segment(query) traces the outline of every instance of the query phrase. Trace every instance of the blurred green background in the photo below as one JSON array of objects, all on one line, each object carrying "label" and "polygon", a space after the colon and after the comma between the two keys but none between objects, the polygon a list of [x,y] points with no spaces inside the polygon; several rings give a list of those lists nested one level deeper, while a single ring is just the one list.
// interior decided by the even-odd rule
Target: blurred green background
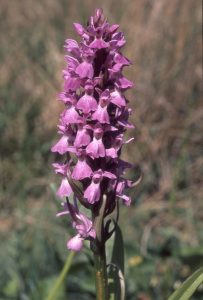
[{"label": "blurred green background", "polygon": [[[71,233],[69,222],[55,217],[60,205],[53,192],[58,181],[50,165],[55,159],[49,148],[57,139],[56,127],[59,114],[63,107],[56,99],[56,95],[62,88],[61,72],[64,65],[64,56],[63,43],[66,38],[75,38],[72,23],[77,22],[85,23],[96,7],[102,7],[111,23],[119,23],[126,36],[127,43],[123,53],[135,63],[126,72],[127,77],[136,82],[136,88],[128,94],[133,112],[132,122],[136,125],[136,131],[128,133],[135,136],[135,143],[126,148],[123,157],[132,162],[140,165],[143,175],[143,180],[131,193],[133,203],[130,209],[123,207],[121,211],[120,224],[123,229],[126,255],[127,300],[164,300],[188,276],[203,263],[203,202],[201,142],[203,113],[200,101],[201,91],[201,37],[202,9],[200,0],[122,0],[106,0],[100,1],[80,0],[0,0],[0,137],[0,207],[0,300],[37,300],[44,299],[62,268],[67,255],[66,242]],[[91,257],[87,249],[76,256],[69,275],[58,298],[60,300],[95,299]],[[201,287],[192,299],[203,299],[203,287]]]}]

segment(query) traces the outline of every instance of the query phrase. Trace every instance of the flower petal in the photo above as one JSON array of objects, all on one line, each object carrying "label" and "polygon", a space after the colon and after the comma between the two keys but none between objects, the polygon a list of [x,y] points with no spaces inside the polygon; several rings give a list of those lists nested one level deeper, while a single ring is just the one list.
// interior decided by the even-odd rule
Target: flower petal
[{"label": "flower petal", "polygon": [[66,177],[64,177],[61,182],[61,184],[56,194],[57,194],[57,196],[61,198],[65,197],[69,197],[72,192],[72,189]]},{"label": "flower petal", "polygon": [[75,71],[77,75],[79,75],[80,78],[91,78],[89,79],[93,78],[94,70],[92,64],[85,61],[83,63],[79,64],[79,65],[76,69]]},{"label": "flower petal", "polygon": [[68,148],[68,143],[69,137],[65,135],[64,134],[61,138],[51,149],[52,152],[57,152],[61,154],[62,155],[68,151],[67,146]]},{"label": "flower petal", "polygon": [[67,248],[70,250],[76,251],[80,251],[83,246],[83,237],[82,239],[78,233],[77,235],[70,239],[67,243]]},{"label": "flower petal", "polygon": [[86,160],[78,160],[78,161],[73,170],[72,174],[72,178],[75,180],[80,180],[90,177],[92,173],[92,169],[90,167],[87,163]]},{"label": "flower petal", "polygon": [[103,143],[101,139],[99,139],[93,138],[93,141],[87,146],[86,151],[86,152],[92,159],[101,157],[105,157],[105,148]]},{"label": "flower petal", "polygon": [[101,195],[100,184],[101,183],[95,183],[92,181],[90,185],[87,188],[84,193],[84,198],[86,198],[90,204],[94,204],[95,202],[99,201]]},{"label": "flower petal", "polygon": [[98,105],[97,106],[97,102],[93,96],[85,94],[85,95],[81,97],[77,103],[77,106],[76,104],[77,109],[79,109],[83,111],[83,113],[87,114],[91,111],[95,111],[96,110]]}]

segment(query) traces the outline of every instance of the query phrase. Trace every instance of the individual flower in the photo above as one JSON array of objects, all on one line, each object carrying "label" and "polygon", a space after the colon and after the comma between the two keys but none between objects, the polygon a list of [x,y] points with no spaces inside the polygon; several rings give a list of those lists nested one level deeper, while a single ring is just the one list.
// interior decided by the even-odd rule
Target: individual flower
[{"label": "individual flower", "polygon": [[106,171],[102,171],[101,169],[99,170],[94,172],[92,176],[92,180],[90,184],[87,188],[84,193],[84,198],[86,198],[90,204],[94,204],[96,202],[100,200],[101,192],[100,184],[104,176],[105,177],[111,179],[116,179],[116,176],[110,172]]},{"label": "individual flower", "polygon": [[67,179],[67,175],[70,169],[69,170],[70,166],[67,162],[67,164],[64,164],[54,163],[53,166],[55,170],[56,173],[61,175],[63,176],[62,179],[61,184],[59,188],[56,193],[58,197],[62,198],[65,197],[69,197],[72,193],[73,192],[71,187]]},{"label": "individual flower", "polygon": [[72,178],[75,180],[83,180],[81,179],[89,178],[92,174],[92,170],[88,163],[87,162],[87,157],[85,153],[85,151],[78,151],[77,154],[78,160],[74,168],[73,169],[72,174]]},{"label": "individual flower", "polygon": [[101,157],[105,157],[105,153],[106,153],[105,147],[102,140],[103,134],[103,129],[100,127],[94,129],[94,136],[92,142],[90,142],[86,148],[86,153],[93,159]]},{"label": "individual flower", "polygon": [[73,205],[67,201],[67,203],[63,204],[63,211],[57,214],[57,216],[59,216],[70,215],[72,222],[72,226],[76,229],[77,233],[75,236],[70,239],[67,243],[67,248],[71,250],[78,251],[80,251],[83,245],[84,240],[88,239],[90,240],[95,238],[96,234],[91,220],[83,214],[84,213],[79,212],[77,205]]}]

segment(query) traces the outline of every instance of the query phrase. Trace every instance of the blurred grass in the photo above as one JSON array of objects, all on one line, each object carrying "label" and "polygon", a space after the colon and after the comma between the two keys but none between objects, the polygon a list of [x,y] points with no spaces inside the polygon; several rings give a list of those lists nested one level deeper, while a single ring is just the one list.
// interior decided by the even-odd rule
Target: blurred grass
[{"label": "blurred grass", "polygon": [[[202,166],[201,146],[203,110],[201,104],[201,2],[186,0],[127,1],[103,0],[102,6],[110,21],[118,23],[125,33],[128,42],[124,52],[135,64],[126,73],[129,78],[136,81],[136,88],[128,95],[134,112],[132,118],[137,127],[134,134],[136,142],[125,150],[124,157],[131,161],[140,165],[144,176],[141,184],[132,192],[133,202],[131,209],[122,208],[120,224],[123,228],[126,247],[127,300],[165,299],[176,286],[203,263],[203,241]],[[72,25],[73,21],[84,22],[94,9],[101,6],[101,1],[31,0],[12,1],[1,0],[0,19],[1,30],[0,37],[0,136],[0,183],[0,233],[1,237],[0,262],[0,300],[21,299],[44,299],[62,267],[67,255],[65,244],[70,232],[68,223],[55,218],[55,212],[60,208],[49,185],[57,180],[51,168],[51,164],[54,159],[49,150],[56,139],[56,126],[59,113],[63,108],[55,99],[62,86],[61,73],[63,65],[63,44],[66,37],[75,38]],[[59,299],[64,299],[67,291],[70,299],[94,299],[94,285],[91,260],[86,250],[71,267],[69,279]],[[202,288],[193,299],[203,299]]]}]

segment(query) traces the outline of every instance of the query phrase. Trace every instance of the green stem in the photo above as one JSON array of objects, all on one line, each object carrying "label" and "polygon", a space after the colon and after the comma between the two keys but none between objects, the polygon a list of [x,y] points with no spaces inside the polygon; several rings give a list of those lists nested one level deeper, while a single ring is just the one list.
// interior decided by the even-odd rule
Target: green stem
[{"label": "green stem", "polygon": [[55,300],[57,299],[56,296],[61,287],[66,276],[69,270],[73,259],[75,255],[75,252],[71,251],[67,257],[65,264],[56,282],[50,292],[46,300]]},{"label": "green stem", "polygon": [[106,260],[105,245],[103,245],[98,253],[94,253],[94,257],[95,273],[96,291],[96,299],[99,300],[108,300],[108,284],[107,275]]}]

